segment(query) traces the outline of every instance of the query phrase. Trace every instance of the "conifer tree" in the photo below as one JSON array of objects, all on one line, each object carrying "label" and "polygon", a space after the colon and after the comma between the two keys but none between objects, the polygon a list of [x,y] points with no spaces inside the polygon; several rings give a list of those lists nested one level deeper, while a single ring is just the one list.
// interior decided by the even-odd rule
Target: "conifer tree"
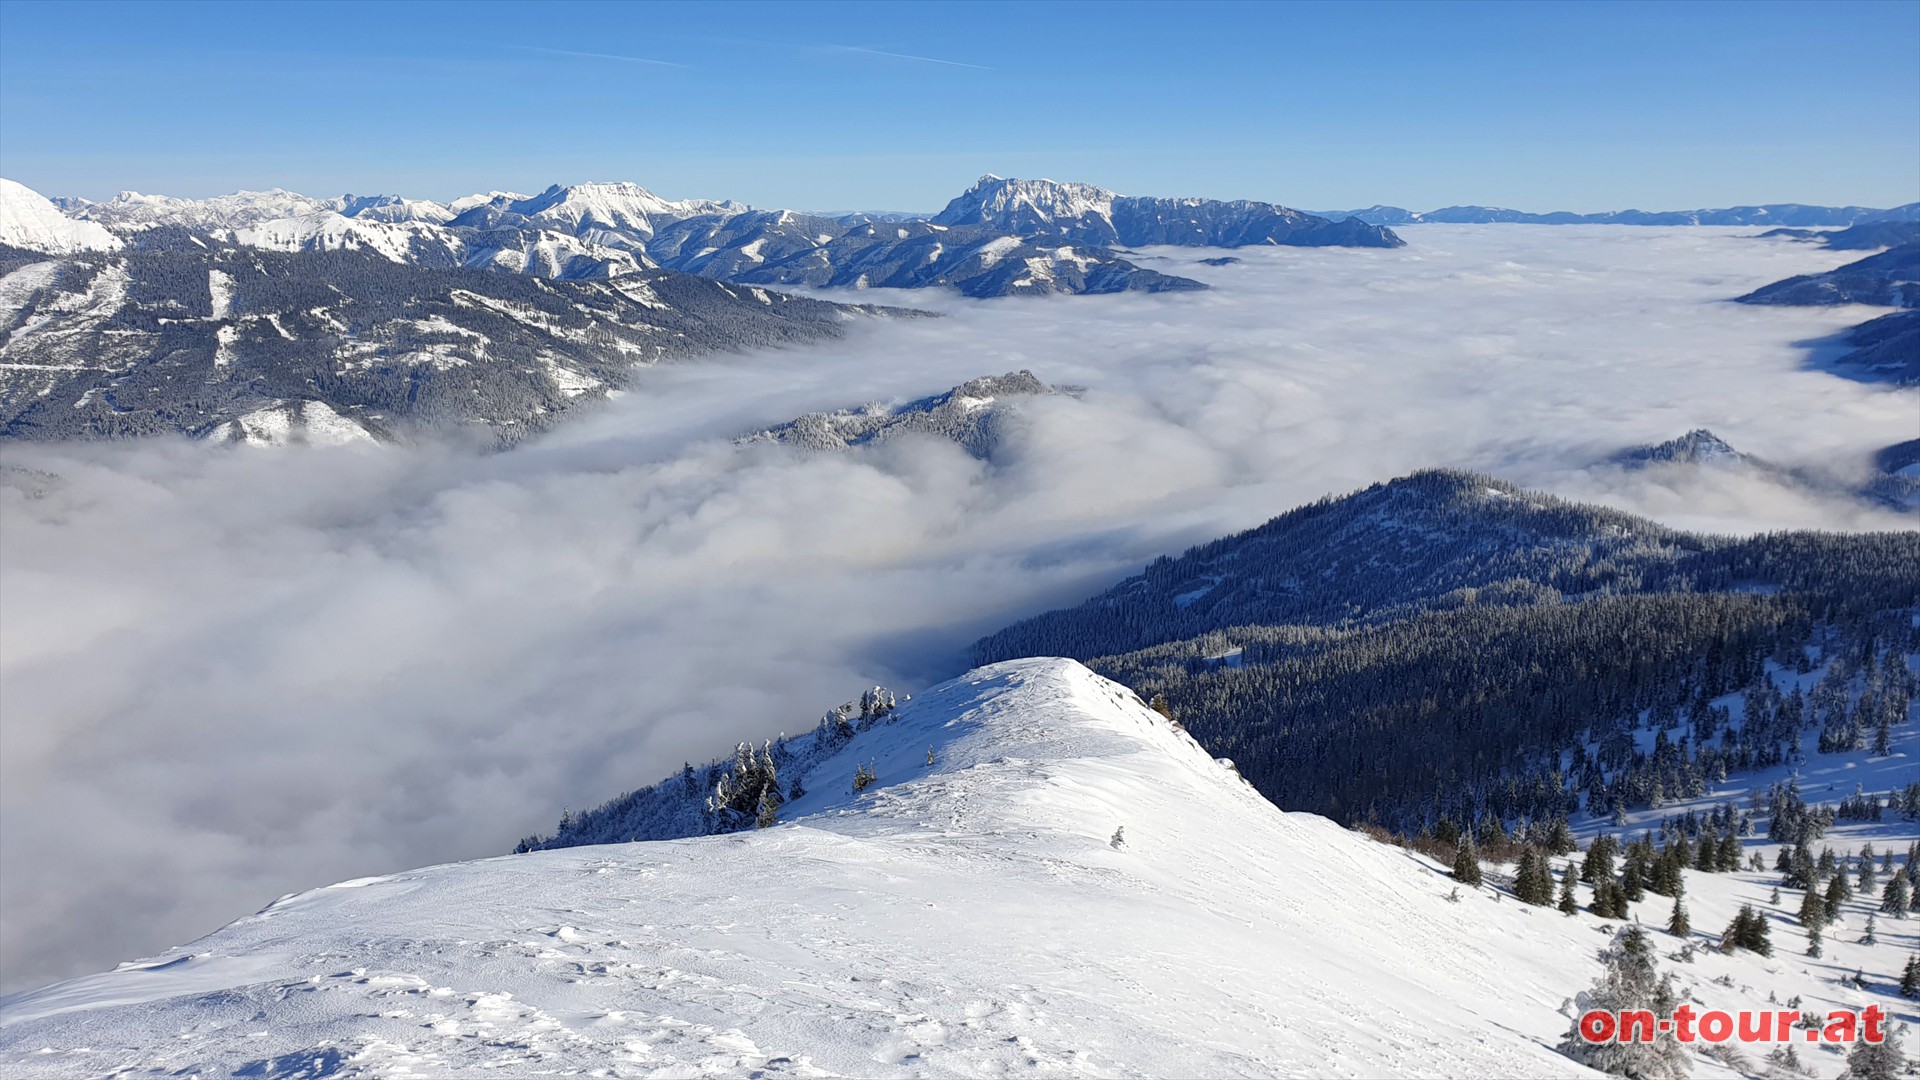
[{"label": "conifer tree", "polygon": [[1802,925],[1810,929],[1816,930],[1825,925],[1825,903],[1816,891],[1810,890],[1804,894],[1799,910],[1799,918]]},{"label": "conifer tree", "polygon": [[1892,914],[1897,920],[1906,918],[1911,899],[1911,894],[1907,878],[1904,874],[1895,874],[1890,876],[1882,894],[1881,912]]},{"label": "conifer tree", "polygon": [[1826,921],[1830,923],[1838,920],[1844,902],[1851,898],[1851,889],[1844,874],[1836,874],[1829,883],[1825,895],[1824,902]]},{"label": "conifer tree", "polygon": [[1877,944],[1875,916],[1870,912],[1860,943],[1865,944]]},{"label": "conifer tree", "polygon": [[1719,862],[1718,871],[1723,872],[1736,872],[1740,869],[1742,845],[1730,827],[1721,838],[1719,844]]},{"label": "conifer tree", "polygon": [[1567,915],[1577,914],[1578,907],[1575,889],[1576,871],[1570,860],[1562,876],[1557,905],[1559,911]]},{"label": "conifer tree", "polygon": [[1593,1069],[1615,1075],[1655,1080],[1682,1080],[1689,1075],[1688,1054],[1671,1033],[1657,1033],[1653,1042],[1621,1041],[1590,1043],[1580,1036],[1577,1016],[1589,1010],[1602,1010],[1616,1014],[1642,1009],[1667,1016],[1678,1001],[1669,979],[1658,978],[1652,944],[1640,926],[1624,928],[1601,954],[1604,970],[1592,988],[1580,994],[1573,1026],[1558,1048],[1563,1054]]},{"label": "conifer tree", "polygon": [[1676,937],[1684,938],[1690,935],[1691,928],[1689,916],[1683,900],[1676,897],[1673,903],[1667,929],[1670,934]]},{"label": "conifer tree", "polygon": [[1590,846],[1581,865],[1580,875],[1582,880],[1590,884],[1596,884],[1602,879],[1611,879],[1614,874],[1614,856],[1618,848],[1618,842],[1609,835],[1603,834],[1595,838]]},{"label": "conifer tree", "polygon": [[1463,884],[1474,887],[1479,886],[1483,880],[1479,859],[1470,834],[1463,835],[1457,848],[1451,875],[1453,879]]},{"label": "conifer tree", "polygon": [[1846,1077],[1850,1080],[1897,1080],[1909,1067],[1902,1045],[1907,1039],[1906,1025],[1899,1025],[1896,1030],[1887,1032],[1882,1042],[1874,1043],[1861,1039],[1856,1042],[1847,1057]]},{"label": "conifer tree", "polygon": [[1567,819],[1564,815],[1554,817],[1545,845],[1549,853],[1555,855],[1566,855],[1578,849],[1571,833]]},{"label": "conifer tree", "polygon": [[1636,846],[1628,849],[1620,878],[1620,884],[1624,896],[1628,901],[1637,902],[1645,898],[1645,874],[1648,869],[1641,854],[1641,849]]},{"label": "conifer tree", "polygon": [[1722,951],[1745,949],[1770,957],[1772,953],[1768,920],[1749,905],[1743,905],[1722,936],[1721,943]]},{"label": "conifer tree", "polygon": [[1821,958],[1823,954],[1822,949],[1822,937],[1820,929],[1817,925],[1807,927],[1808,945],[1806,955],[1812,958]]},{"label": "conifer tree", "polygon": [[1537,893],[1538,861],[1535,850],[1531,847],[1527,847],[1523,851],[1516,867],[1514,882],[1514,890],[1516,898],[1527,904],[1539,904],[1543,902]]},{"label": "conifer tree", "polygon": [[1903,971],[1899,991],[1901,996],[1911,999],[1920,999],[1920,953],[1910,955]]}]

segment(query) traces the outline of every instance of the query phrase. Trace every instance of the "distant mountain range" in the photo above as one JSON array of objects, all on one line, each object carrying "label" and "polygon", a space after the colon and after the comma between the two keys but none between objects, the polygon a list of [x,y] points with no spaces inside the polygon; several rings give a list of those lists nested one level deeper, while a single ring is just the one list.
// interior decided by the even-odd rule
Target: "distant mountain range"
[{"label": "distant mountain range", "polygon": [[1605,224],[1662,226],[1685,225],[1819,227],[1849,226],[1874,222],[1920,222],[1920,201],[1889,209],[1782,204],[1674,211],[1626,210],[1586,214],[1564,211],[1534,213],[1486,206],[1452,206],[1421,213],[1394,206],[1377,205],[1357,210],[1312,212],[1333,221],[1355,219],[1375,225],[1396,226],[1424,223],[1481,224],[1498,223],[1545,224]]},{"label": "distant mountain range", "polygon": [[193,201],[128,192],[104,203],[66,197],[49,203],[14,184],[5,200],[23,207],[4,236],[14,246],[52,251],[111,246],[148,230],[169,226],[192,230],[219,243],[284,252],[365,249],[394,262],[433,267],[493,269],[563,279],[603,278],[661,267],[739,284],[915,288],[945,285],[977,298],[1034,293],[1099,293],[1201,289],[1204,284],[1136,266],[1112,248],[1130,244],[1363,246],[1392,247],[1404,243],[1388,229],[1356,221],[1338,223],[1268,203],[1130,197],[1081,184],[985,177],[934,217],[854,214],[832,216],[753,208],[733,201],[664,199],[630,182],[555,186],[535,196],[497,191],[442,203],[384,195],[318,199],[277,189]]},{"label": "distant mountain range", "polygon": [[[810,215],[711,200],[666,200],[632,183],[557,185],[535,196],[496,191],[443,204],[388,195],[318,199],[278,189],[191,200],[127,192],[112,200],[49,199],[13,181],[0,184],[0,437],[100,438],[172,432],[252,444],[381,440],[424,429],[477,432],[484,442],[509,443],[546,427],[570,408],[619,389],[633,365],[702,352],[808,341],[837,334],[846,319],[879,311],[798,299],[767,286],[950,287],[970,296],[1199,290],[1204,283],[1137,266],[1112,247],[1124,243],[1400,246],[1390,229],[1329,221],[1265,203],[1133,198],[1082,185],[986,177],[935,217]],[[959,424],[988,441],[992,417],[937,416],[830,422],[861,440],[920,423]]]}]

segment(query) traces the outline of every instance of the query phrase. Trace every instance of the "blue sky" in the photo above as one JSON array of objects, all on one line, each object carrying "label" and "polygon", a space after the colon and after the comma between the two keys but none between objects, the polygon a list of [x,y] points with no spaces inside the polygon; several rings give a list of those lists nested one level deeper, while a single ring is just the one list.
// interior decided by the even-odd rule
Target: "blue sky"
[{"label": "blue sky", "polygon": [[709,196],[806,209],[936,209],[983,172],[1091,181],[1129,193],[1261,198],[1309,208],[1484,203],[1535,210],[1666,209],[1779,201],[1888,205],[1920,199],[1920,0],[1805,4],[563,4],[49,4],[0,1],[0,173],[47,193],[108,197],[122,188],[190,196],[274,185],[316,194],[391,192],[433,198],[595,179],[631,179],[668,196]]}]

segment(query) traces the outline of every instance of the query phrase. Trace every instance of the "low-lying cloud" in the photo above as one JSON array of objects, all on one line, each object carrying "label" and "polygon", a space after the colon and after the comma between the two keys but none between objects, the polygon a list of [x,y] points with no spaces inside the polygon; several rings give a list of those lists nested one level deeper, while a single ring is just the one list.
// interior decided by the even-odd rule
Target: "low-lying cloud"
[{"label": "low-lying cloud", "polygon": [[[1212,281],[1211,293],[978,302],[910,293],[884,300],[943,307],[947,318],[866,324],[836,345],[650,369],[625,398],[531,446],[480,458],[432,449],[262,451],[179,444],[8,447],[4,462],[59,478],[0,483],[0,966],[9,990],[161,950],[296,889],[427,863],[499,853],[559,816],[751,739],[802,728],[876,680],[907,690],[958,672],[970,639],[1024,614],[1078,599],[1160,553],[1253,524],[1303,501],[1432,465],[1465,466],[1703,529],[1906,527],[1903,519],[1838,496],[1813,495],[1733,473],[1591,469],[1611,451],[1707,426],[1741,449],[1785,464],[1861,473],[1870,454],[1920,427],[1920,394],[1863,385],[1804,368],[1804,342],[1863,319],[1869,311],[1757,308],[1723,302],[1769,280],[1837,265],[1840,255],[1721,230],[1422,226],[1403,250],[1255,249],[1225,268],[1198,266],[1200,252],[1153,249],[1146,265]],[[1022,368],[1085,394],[1035,399],[992,464],[938,442],[899,441],[855,454],[806,456],[766,443],[738,449],[727,438],[816,409],[936,392],[971,377]]]}]

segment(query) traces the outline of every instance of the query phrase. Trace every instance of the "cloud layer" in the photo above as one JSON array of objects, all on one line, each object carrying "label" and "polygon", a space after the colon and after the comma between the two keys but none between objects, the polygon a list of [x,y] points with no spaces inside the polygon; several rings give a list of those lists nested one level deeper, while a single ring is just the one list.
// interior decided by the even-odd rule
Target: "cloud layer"
[{"label": "cloud layer", "polygon": [[[1801,343],[1862,320],[1869,311],[1753,308],[1723,302],[1769,280],[1839,264],[1838,254],[1740,237],[1741,230],[1416,226],[1405,250],[1244,250],[1240,264],[1206,268],[1194,251],[1148,250],[1146,265],[1214,282],[1209,293],[979,302],[917,294],[861,298],[943,307],[949,317],[866,325],[837,345],[653,368],[622,400],[537,444],[482,459],[434,449],[254,451],[168,443],[6,448],[4,462],[60,478],[0,482],[0,965],[8,990],[90,970],[186,940],[293,890],[424,863],[496,854],[558,817],[750,738],[807,728],[823,710],[878,680],[908,690],[957,672],[969,640],[1016,617],[1080,598],[1159,553],[1253,524],[1303,501],[1431,465],[1465,466],[1703,529],[1903,527],[1893,515],[1732,475],[1626,474],[1587,467],[1614,449],[1708,426],[1742,450],[1785,463],[1858,473],[1873,450],[1915,434],[1920,393],[1873,388],[1804,369]],[[1021,368],[1087,392],[1026,403],[1021,427],[991,464],[939,443],[899,442],[852,455],[805,457],[778,446],[732,447],[726,437],[819,409],[936,392],[971,377]]]}]

